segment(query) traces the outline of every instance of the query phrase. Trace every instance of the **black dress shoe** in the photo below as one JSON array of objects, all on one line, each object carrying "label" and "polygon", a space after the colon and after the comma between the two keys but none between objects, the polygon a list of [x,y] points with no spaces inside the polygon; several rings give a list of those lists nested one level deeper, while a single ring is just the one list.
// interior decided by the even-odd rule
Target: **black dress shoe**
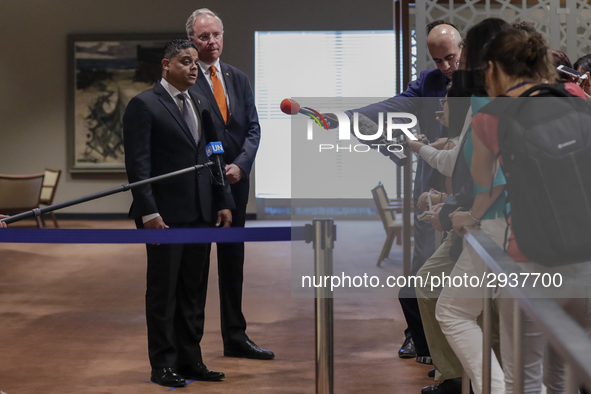
[{"label": "black dress shoe", "polygon": [[421,390],[421,394],[461,394],[462,382],[461,377],[456,379],[452,379],[446,380],[438,384],[425,387]]},{"label": "black dress shoe", "polygon": [[186,386],[186,382],[184,378],[176,372],[175,368],[169,367],[161,368],[152,369],[151,374],[151,381],[158,384],[162,386],[173,387],[182,387]]},{"label": "black dress shoe", "polygon": [[192,380],[207,381],[219,381],[225,378],[225,374],[222,372],[218,372],[209,370],[203,363],[196,363],[198,364],[189,365],[178,368],[179,373],[186,379]]},{"label": "black dress shoe", "polygon": [[435,377],[435,368],[431,369],[428,373],[428,377],[433,378]]},{"label": "black dress shoe", "polygon": [[275,357],[274,352],[260,348],[255,343],[250,340],[247,340],[243,342],[235,345],[231,348],[224,348],[224,356],[229,357],[249,358],[252,359],[269,360]]},{"label": "black dress shoe", "polygon": [[401,348],[399,349],[398,354],[399,358],[414,358],[417,356],[415,346],[411,336],[407,336]]}]

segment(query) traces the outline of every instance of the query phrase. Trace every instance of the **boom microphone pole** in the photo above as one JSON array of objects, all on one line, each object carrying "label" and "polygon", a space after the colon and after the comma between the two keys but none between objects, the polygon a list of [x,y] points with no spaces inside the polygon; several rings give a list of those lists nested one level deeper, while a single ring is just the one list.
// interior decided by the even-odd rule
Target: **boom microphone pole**
[{"label": "boom microphone pole", "polygon": [[37,217],[43,214],[82,203],[118,193],[130,190],[143,185],[149,184],[201,169],[208,167],[215,166],[214,161],[210,161],[203,164],[198,164],[190,167],[136,182],[135,183],[127,184],[114,188],[81,197],[68,201],[52,205],[42,208],[38,208],[2,219],[0,221],[8,224],[32,217]]}]

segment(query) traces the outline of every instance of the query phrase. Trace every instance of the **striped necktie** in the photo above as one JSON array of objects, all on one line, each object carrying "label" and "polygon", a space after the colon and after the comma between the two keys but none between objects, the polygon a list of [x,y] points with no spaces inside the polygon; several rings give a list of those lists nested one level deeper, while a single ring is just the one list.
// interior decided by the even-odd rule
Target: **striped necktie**
[{"label": "striped necktie", "polygon": [[183,102],[182,114],[183,112],[183,117],[188,126],[191,133],[192,134],[197,145],[199,145],[199,133],[197,121],[192,111],[188,102],[189,99],[185,94],[181,93],[176,96]]}]

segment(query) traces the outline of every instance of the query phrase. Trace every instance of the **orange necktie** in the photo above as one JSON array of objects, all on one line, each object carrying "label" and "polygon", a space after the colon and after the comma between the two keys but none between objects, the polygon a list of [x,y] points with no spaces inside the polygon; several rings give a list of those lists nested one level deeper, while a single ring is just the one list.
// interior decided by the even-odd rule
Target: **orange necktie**
[{"label": "orange necktie", "polygon": [[218,79],[215,66],[210,66],[210,73],[213,86],[213,90],[216,101],[221,112],[225,123],[227,123],[228,119],[228,110],[224,90],[220,80]]}]

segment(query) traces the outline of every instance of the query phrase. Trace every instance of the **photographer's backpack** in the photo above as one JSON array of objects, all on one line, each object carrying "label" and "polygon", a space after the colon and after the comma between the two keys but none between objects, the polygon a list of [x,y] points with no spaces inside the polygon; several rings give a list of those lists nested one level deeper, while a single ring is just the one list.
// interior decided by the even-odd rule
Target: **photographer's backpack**
[{"label": "photographer's backpack", "polygon": [[591,105],[584,99],[571,94],[561,85],[538,85],[526,91],[518,98],[496,98],[479,111],[499,116],[498,139],[503,172],[507,181],[506,188],[510,205],[512,227],[518,247],[527,259],[550,267],[591,260]]}]

